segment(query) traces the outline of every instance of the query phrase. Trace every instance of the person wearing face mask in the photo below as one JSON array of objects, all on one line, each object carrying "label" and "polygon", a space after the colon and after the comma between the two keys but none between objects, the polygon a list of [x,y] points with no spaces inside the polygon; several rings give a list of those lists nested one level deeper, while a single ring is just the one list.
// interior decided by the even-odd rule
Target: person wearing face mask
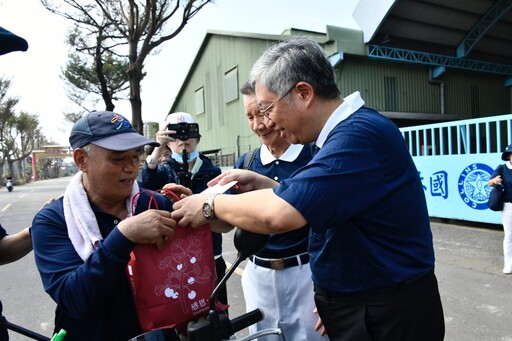
[{"label": "person wearing face mask", "polygon": [[[199,153],[198,148],[200,137],[183,140],[171,137],[176,131],[168,130],[168,125],[181,123],[194,124],[195,122],[193,118],[190,114],[182,112],[178,112],[169,115],[168,120],[162,125],[160,130],[156,134],[156,141],[160,143],[160,146],[154,148],[150,155],[148,155],[142,167],[138,180],[139,186],[152,190],[159,190],[169,183],[178,183],[190,188],[194,194],[199,193],[206,189],[209,181],[221,174],[220,168],[214,165],[208,157]],[[222,256],[222,235],[216,232],[212,232],[212,239],[216,270],[219,280],[224,276],[226,269],[226,264]],[[172,153],[165,163],[160,162],[160,157],[167,147]],[[219,294],[218,298],[220,302],[227,305],[227,292],[224,288]],[[188,165],[184,165],[184,150],[186,150],[186,157]]]}]

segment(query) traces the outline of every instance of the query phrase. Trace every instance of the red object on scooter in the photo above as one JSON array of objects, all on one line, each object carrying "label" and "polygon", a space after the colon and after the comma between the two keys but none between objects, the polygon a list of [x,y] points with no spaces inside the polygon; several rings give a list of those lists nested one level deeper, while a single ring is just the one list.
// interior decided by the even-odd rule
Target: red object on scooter
[{"label": "red object on scooter", "polygon": [[[217,276],[215,272],[214,259],[210,226],[208,224],[197,228],[181,227],[176,228],[173,241],[166,244],[162,250],[158,250],[154,245],[137,245],[134,249],[127,267],[127,271],[137,311],[139,322],[143,331],[147,331],[164,328],[176,328],[180,333],[185,335],[187,323],[207,315],[210,307],[210,296],[217,282]],[[228,307],[220,307],[224,310]]]}]

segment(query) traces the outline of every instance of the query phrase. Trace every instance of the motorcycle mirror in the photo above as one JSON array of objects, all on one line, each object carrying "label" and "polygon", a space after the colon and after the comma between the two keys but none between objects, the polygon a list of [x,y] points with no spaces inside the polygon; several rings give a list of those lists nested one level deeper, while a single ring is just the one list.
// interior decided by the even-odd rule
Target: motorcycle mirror
[{"label": "motorcycle mirror", "polygon": [[215,304],[218,293],[225,284],[227,280],[242,261],[251,255],[255,254],[263,248],[268,240],[269,235],[255,233],[236,228],[233,239],[236,248],[238,252],[236,260],[227,271],[223,278],[221,279],[211,295],[210,304],[210,311],[215,313]]},{"label": "motorcycle mirror", "polygon": [[269,235],[265,234],[261,234],[247,231],[239,228],[237,228],[234,235],[234,244],[239,253],[239,256],[242,260],[250,256],[259,252],[265,245],[269,239]]}]

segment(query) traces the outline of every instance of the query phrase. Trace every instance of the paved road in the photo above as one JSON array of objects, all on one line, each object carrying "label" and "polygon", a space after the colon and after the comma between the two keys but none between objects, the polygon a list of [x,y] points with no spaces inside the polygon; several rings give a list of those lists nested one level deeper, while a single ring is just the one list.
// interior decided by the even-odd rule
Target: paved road
[{"label": "paved road", "polygon": [[[433,222],[432,226],[436,251],[437,265],[436,271],[439,282],[444,307],[446,326],[446,340],[455,341],[512,341],[512,276],[502,275],[502,230]],[[43,290],[31,253],[20,261],[0,267],[0,298],[4,306],[3,313],[8,320],[50,337],[53,324],[53,313],[55,305]],[[11,234],[30,224],[36,211],[49,197],[61,195],[70,178],[48,180],[17,187],[9,194],[4,187],[0,188],[0,222]],[[237,272],[228,282],[228,290],[231,307],[230,316],[238,316],[245,310],[239,275],[245,265],[244,261]],[[228,262],[233,262],[237,254],[232,242],[232,233],[224,235],[224,256]],[[11,332],[11,340],[27,340],[27,338]],[[238,336],[246,335],[245,331],[238,334]]]},{"label": "paved road", "polygon": [[502,274],[503,261],[502,250],[502,242],[503,234],[502,230],[491,230],[479,228],[444,224],[432,223],[436,254],[436,270],[441,292],[446,322],[446,340],[512,341],[512,276]]}]

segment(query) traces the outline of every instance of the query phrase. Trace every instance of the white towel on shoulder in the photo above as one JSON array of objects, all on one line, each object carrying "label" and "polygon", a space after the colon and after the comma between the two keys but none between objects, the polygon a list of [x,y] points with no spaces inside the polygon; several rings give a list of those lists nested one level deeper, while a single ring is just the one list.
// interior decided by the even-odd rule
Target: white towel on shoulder
[{"label": "white towel on shoulder", "polygon": [[[94,213],[90,205],[87,195],[83,186],[83,174],[80,170],[71,180],[64,194],[63,201],[64,215],[67,226],[68,235],[78,255],[85,261],[99,246],[99,241],[103,239]],[[134,197],[139,191],[138,183],[134,181],[132,192],[126,203],[128,211],[128,217],[132,216],[132,201]]]}]

